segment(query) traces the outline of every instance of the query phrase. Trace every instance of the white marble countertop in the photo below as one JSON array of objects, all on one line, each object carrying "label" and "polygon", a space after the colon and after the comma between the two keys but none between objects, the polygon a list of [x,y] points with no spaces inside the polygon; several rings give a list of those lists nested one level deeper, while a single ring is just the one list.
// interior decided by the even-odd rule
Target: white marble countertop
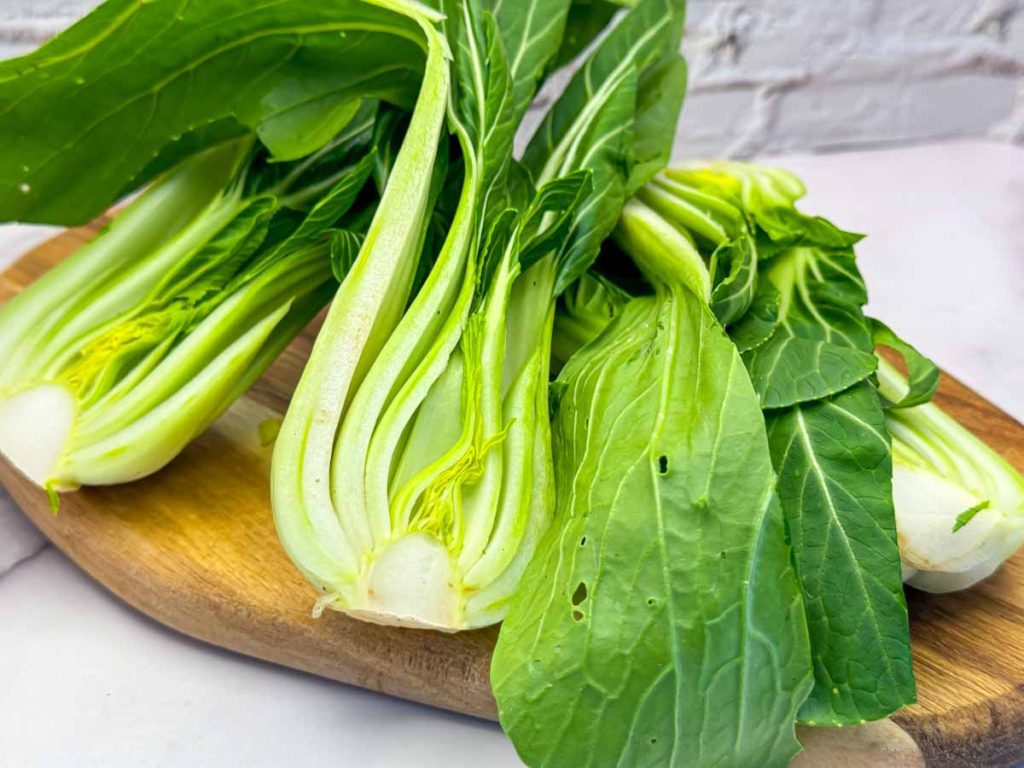
[{"label": "white marble countertop", "polygon": [[[497,726],[372,694],[219,651],[169,631],[121,604],[40,539],[5,498],[0,497],[0,764],[19,767],[278,766],[296,762],[304,766],[495,768],[520,764]],[[858,251],[871,294],[870,310],[967,383],[1020,419],[1024,417],[1024,149],[994,144],[961,142],[895,150],[787,158],[782,162],[803,177],[811,191],[804,210],[824,214],[846,228],[870,234]],[[53,230],[0,226],[0,266]]]}]

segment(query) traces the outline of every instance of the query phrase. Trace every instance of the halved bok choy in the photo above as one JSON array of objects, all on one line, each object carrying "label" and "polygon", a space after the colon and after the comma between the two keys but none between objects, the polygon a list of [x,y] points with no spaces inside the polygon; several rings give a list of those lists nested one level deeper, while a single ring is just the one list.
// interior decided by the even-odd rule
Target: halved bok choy
[{"label": "halved bok choy", "polygon": [[[322,594],[318,605],[381,623],[455,631],[499,622],[553,510],[547,389],[554,299],[570,272],[583,272],[616,220],[635,160],[628,130],[641,105],[637,89],[644,74],[652,85],[670,71],[655,69],[682,22],[673,6],[661,0],[647,0],[626,15],[602,42],[555,105],[520,163],[512,158],[513,135],[544,71],[559,49],[568,1],[548,0],[487,6],[475,0],[443,3],[445,18],[436,34],[451,47],[451,63],[438,56],[428,61],[425,89],[411,121],[433,126],[433,133],[409,131],[357,263],[339,290],[277,441],[273,471],[273,503],[279,534],[292,559]],[[406,310],[410,277],[417,269],[432,149],[440,137],[438,107],[448,93],[447,121],[456,139],[452,165],[459,196],[440,252]],[[671,112],[658,153],[667,153],[681,95],[657,103]],[[653,158],[653,141],[636,155]],[[680,88],[682,74],[677,64],[671,70]]]},{"label": "halved bok choy", "polygon": [[0,309],[0,451],[32,481],[52,492],[135,480],[162,468],[242,394],[329,299],[336,283],[332,272],[331,243],[358,233],[334,228],[349,211],[372,171],[376,104],[362,108],[345,129],[308,158],[290,163],[269,163],[268,152],[253,138],[237,139],[195,155],[161,177],[96,237]]},{"label": "halved bok choy", "polygon": [[[889,407],[885,421],[893,440],[893,491],[904,581],[913,587],[930,592],[946,592],[968,588],[991,574],[1024,543],[1024,479],[1009,463],[932,401],[903,407]],[[907,380],[889,361],[879,357],[878,381],[883,397],[898,406],[908,396]]]}]

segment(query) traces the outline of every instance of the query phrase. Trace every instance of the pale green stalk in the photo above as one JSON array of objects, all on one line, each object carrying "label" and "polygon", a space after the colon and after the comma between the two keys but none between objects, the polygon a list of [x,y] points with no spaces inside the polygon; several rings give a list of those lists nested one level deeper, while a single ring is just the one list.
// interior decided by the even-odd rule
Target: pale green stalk
[{"label": "pale green stalk", "polygon": [[333,600],[355,593],[364,554],[356,523],[341,505],[347,498],[332,497],[332,470],[335,445],[346,410],[401,319],[416,270],[426,217],[434,163],[442,133],[449,88],[446,43],[434,27],[439,17],[421,6],[396,2],[387,6],[417,21],[423,33],[427,54],[424,76],[412,118],[359,256],[335,297],[283,423],[275,448],[272,471],[272,492],[275,520],[281,541],[302,572]]}]

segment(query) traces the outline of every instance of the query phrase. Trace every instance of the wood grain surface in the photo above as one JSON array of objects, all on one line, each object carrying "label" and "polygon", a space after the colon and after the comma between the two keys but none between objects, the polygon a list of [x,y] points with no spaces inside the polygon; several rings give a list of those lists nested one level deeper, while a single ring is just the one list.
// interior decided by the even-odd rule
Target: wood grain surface
[{"label": "wood grain surface", "polygon": [[[259,445],[258,424],[283,412],[309,350],[314,330],[308,329],[247,394],[167,468],[151,477],[129,485],[86,489],[63,496],[59,514],[52,515],[45,494],[0,460],[0,479],[31,520],[81,568],[132,606],[170,627],[217,646],[346,683],[484,718],[497,715],[487,679],[496,630],[449,634],[374,626],[329,611],[317,620],[310,616],[315,593],[292,565],[278,543],[270,514],[268,478],[269,449]],[[848,729],[800,729],[806,749],[796,762],[801,766],[1002,766],[1024,759],[1024,555],[1017,555],[992,578],[971,591],[943,596],[909,593],[914,662],[920,702],[889,720]],[[940,388],[937,402],[1024,470],[1024,427],[948,375]],[[103,222],[65,233],[28,254],[0,278],[0,302],[10,297],[97,232]]]}]

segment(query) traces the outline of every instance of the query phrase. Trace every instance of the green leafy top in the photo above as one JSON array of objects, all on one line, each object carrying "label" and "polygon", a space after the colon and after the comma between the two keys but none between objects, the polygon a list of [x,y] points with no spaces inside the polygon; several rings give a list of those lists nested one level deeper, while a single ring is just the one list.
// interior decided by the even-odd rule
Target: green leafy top
[{"label": "green leafy top", "polygon": [[[666,170],[627,204],[615,239],[657,286],[672,276],[708,301],[744,358],[765,410],[770,449],[804,594],[816,682],[799,715],[805,723],[839,725],[881,718],[914,700],[906,607],[902,593],[891,484],[892,458],[883,406],[870,381],[874,341],[882,341],[906,354],[916,375],[910,402],[929,395],[935,381],[932,366],[892,334],[862,314],[866,293],[851,250],[858,237],[843,232],[824,220],[803,215],[792,206],[803,192],[803,184],[785,172],[739,163],[713,163],[708,166]],[[568,333],[588,331],[588,323],[562,317],[558,325]],[[565,306],[565,312],[587,312],[587,306]]]},{"label": "green leafy top", "polygon": [[738,342],[765,408],[779,408],[835,394],[869,377],[874,372],[869,327],[862,311],[867,292],[856,265],[853,248],[860,236],[842,231],[822,218],[808,216],[796,210],[795,203],[804,193],[804,186],[788,172],[744,163],[724,162],[670,169],[637,193],[637,201],[655,212],[699,250],[709,270],[712,308]]},{"label": "green leafy top", "polygon": [[592,172],[592,193],[579,207],[573,231],[559,256],[554,291],[559,294],[593,262],[604,239],[609,235],[628,196],[644,175],[653,174],[667,158],[685,89],[685,70],[677,50],[683,15],[683,4],[667,0],[644,0],[613,28],[572,79],[534,134],[522,158],[526,168],[541,185],[564,173],[585,167]]},{"label": "green leafy top", "polygon": [[[125,193],[134,190],[189,155],[232,137],[255,131],[277,159],[296,159],[315,150],[352,119],[362,97],[373,96],[408,107],[422,78],[425,43],[417,23],[396,10],[398,3],[349,0],[315,3],[298,0],[255,4],[241,0],[185,4],[178,0],[110,0],[75,26],[29,55],[0,63],[0,145],[19,148],[0,157],[0,219],[66,224],[87,222]],[[60,119],[54,118],[53,104],[61,104]]]}]

